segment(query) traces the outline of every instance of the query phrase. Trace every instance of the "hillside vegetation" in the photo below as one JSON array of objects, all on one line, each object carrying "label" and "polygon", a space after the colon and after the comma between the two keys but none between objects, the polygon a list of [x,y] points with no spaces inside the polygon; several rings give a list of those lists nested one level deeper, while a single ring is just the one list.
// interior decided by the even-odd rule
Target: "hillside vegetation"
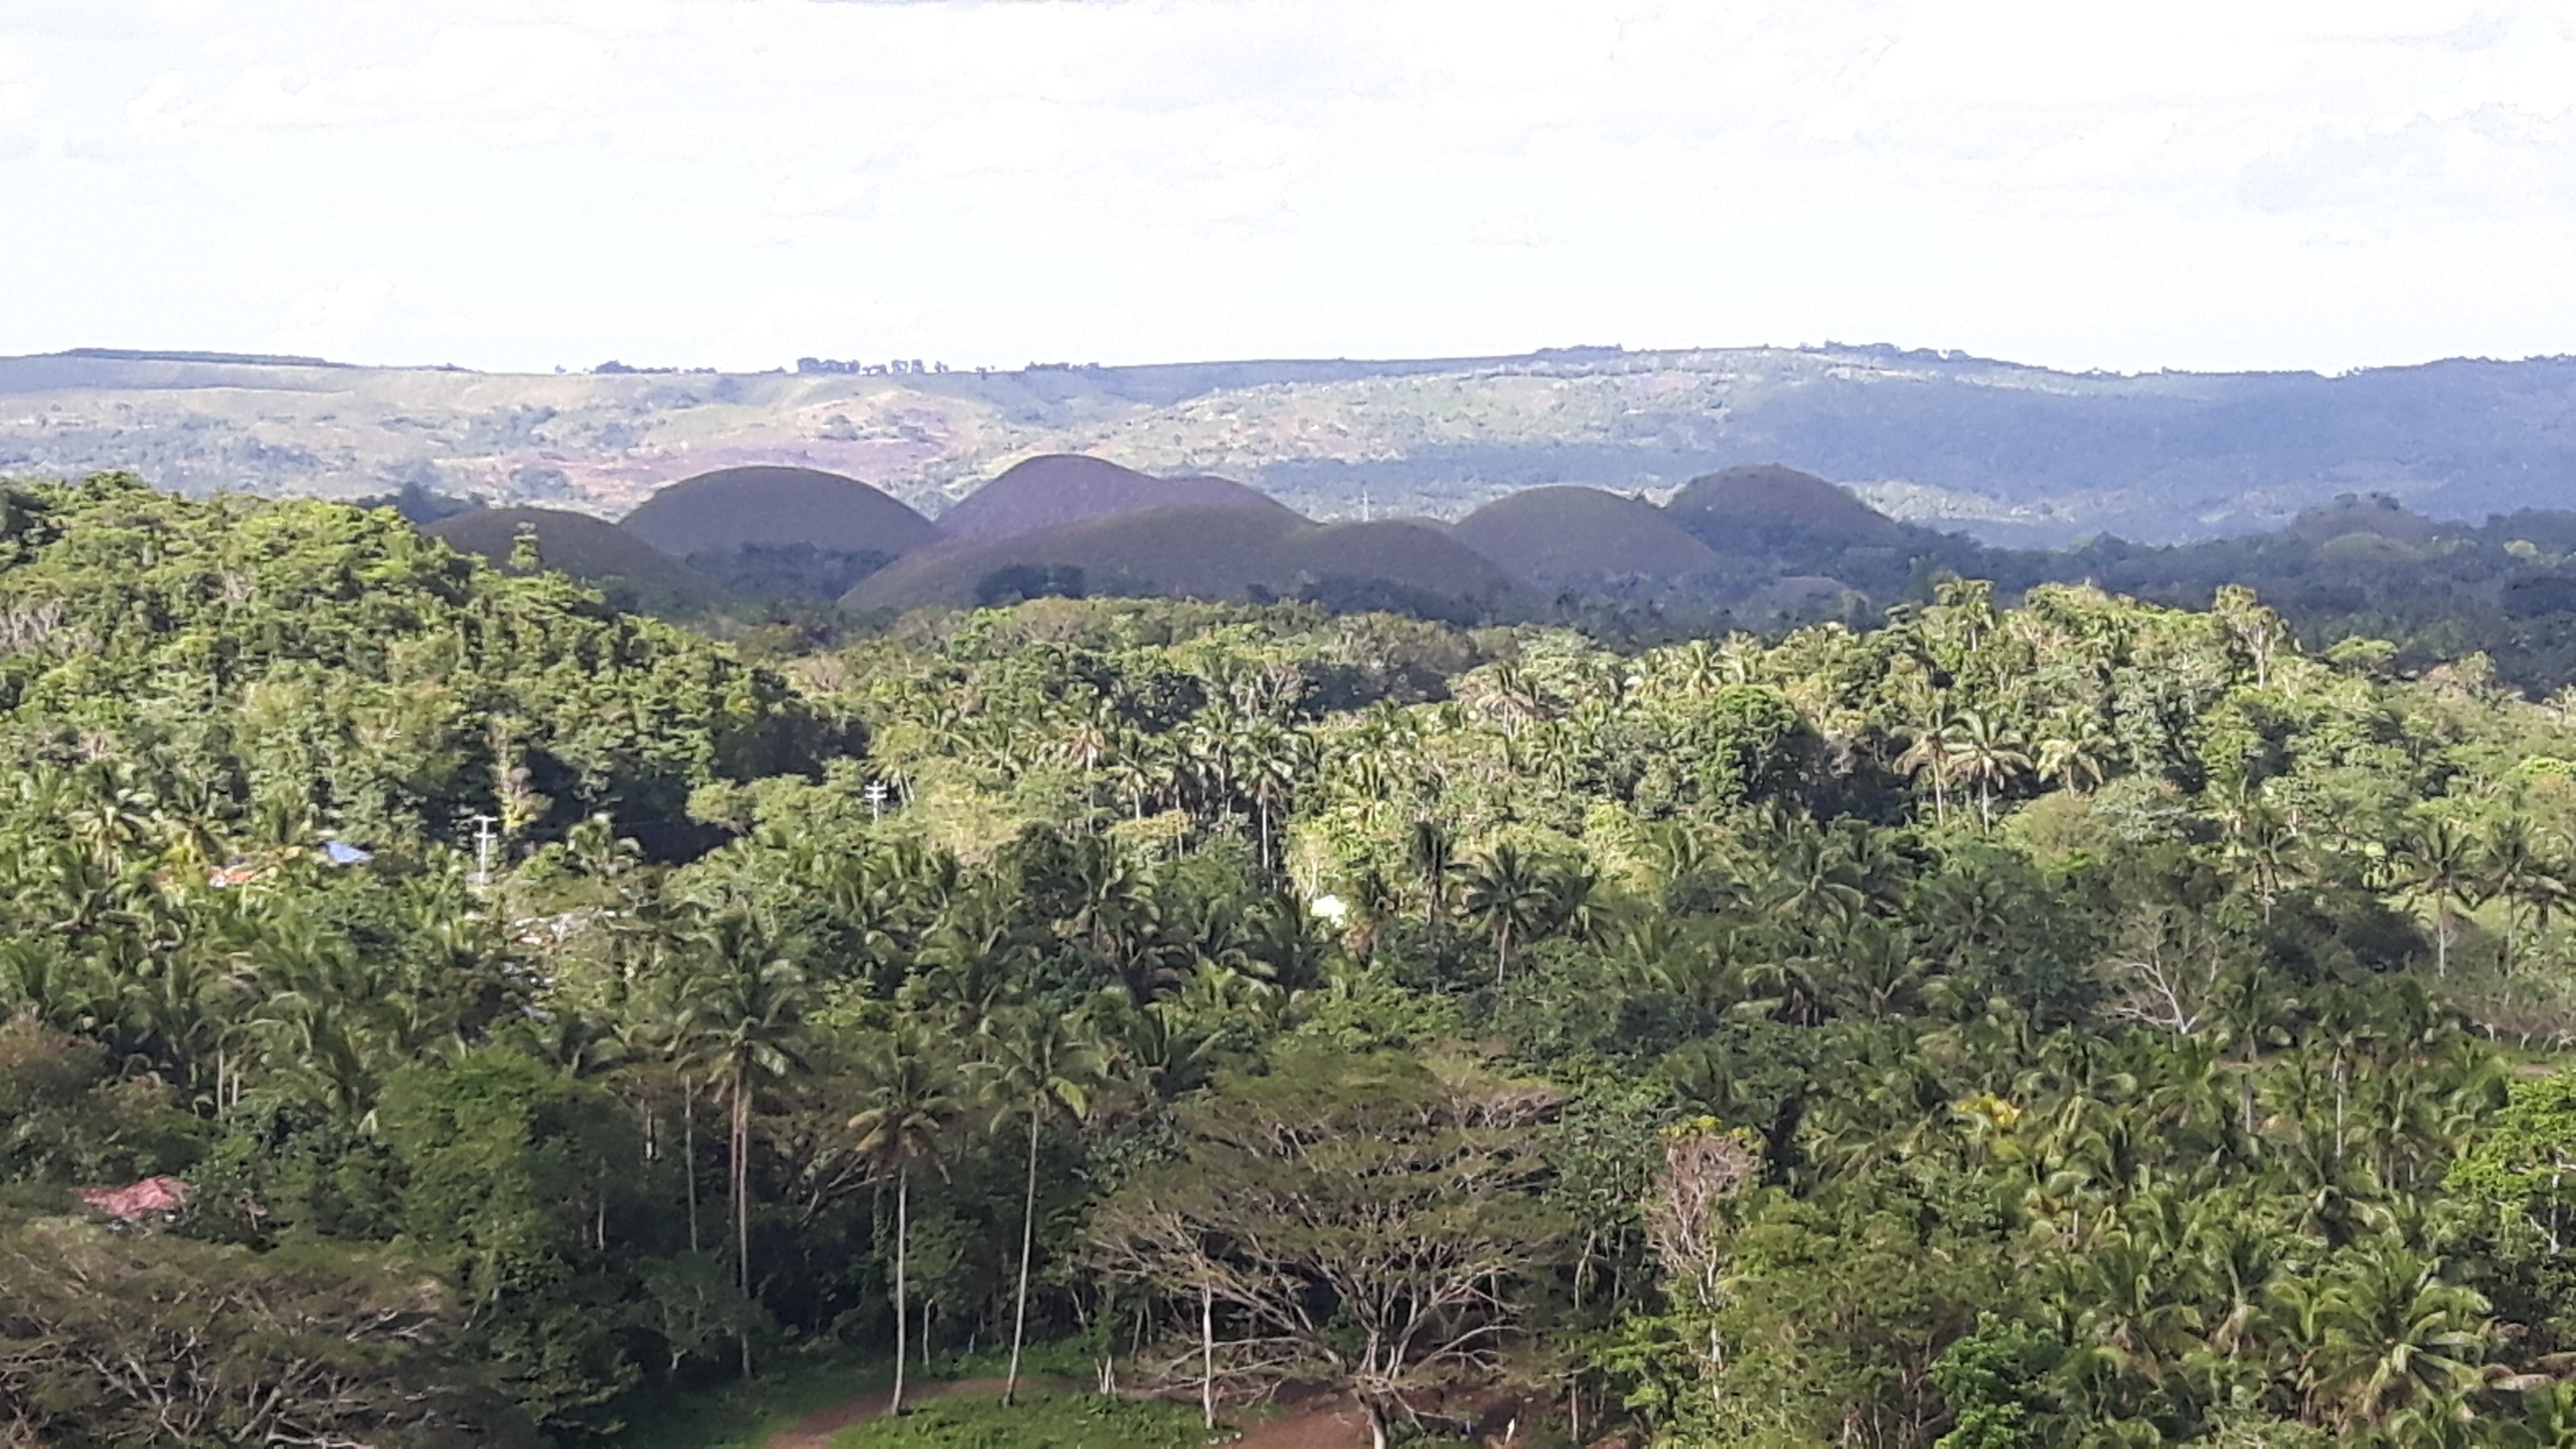
[{"label": "hillside vegetation", "polygon": [[689,614],[707,610],[725,595],[725,587],[612,523],[559,509],[509,507],[467,510],[424,525],[422,532],[493,564],[522,571],[537,567],[550,568],[600,588],[618,607],[640,612]]},{"label": "hillside vegetation", "polygon": [[[772,673],[566,583],[465,557],[379,509],[169,496],[108,477],[0,492],[0,1410],[25,1444],[608,1445],[710,1385],[833,1354],[877,1358],[899,1397],[924,1358],[974,1346],[1024,1381],[1044,1354],[1194,1402],[1333,1395],[1381,1434],[1668,1446],[2555,1445],[2576,1421],[2576,1307],[2563,1247],[2576,1145],[2575,719],[2497,688],[2473,659],[2408,673],[2385,641],[2318,653],[2241,587],[2178,610],[2052,583],[2005,607],[1988,584],[1947,578],[1884,620],[1614,650],[1576,633],[1256,604],[1060,598],[926,616]],[[1174,1414],[1053,1399],[919,1423],[980,1444],[1172,1426]],[[1347,553],[1419,542],[1385,525],[1327,534]]]},{"label": "hillside vegetation", "polygon": [[1778,463],[1849,483],[1891,516],[2012,544],[2061,544],[2104,532],[2156,543],[2264,531],[2343,492],[2386,492],[2429,516],[2464,520],[2559,503],[2575,474],[2576,360],[2454,361],[2347,374],[2068,374],[1944,353],[1829,346],[1642,352],[1590,347],[1508,357],[1397,362],[1297,362],[926,372],[494,376],[449,369],[365,369],[258,360],[82,354],[0,360],[0,469],[63,476],[116,465],[178,490],[377,496],[407,485],[616,516],[672,481],[730,465],[808,466],[862,479],[934,516],[997,470],[1047,454],[1086,453],[1147,473],[1233,477],[1315,518],[1418,514],[1451,519],[1525,486],[1572,483],[1660,494],[1728,466]]},{"label": "hillside vegetation", "polygon": [[[1693,479],[1664,506],[1594,489],[1553,485],[1502,498],[1449,529],[1454,540],[1512,576],[1501,582],[1413,519],[1338,535],[1305,529],[1281,506],[1116,512],[991,543],[917,544],[910,566],[860,589],[892,556],[789,541],[694,553],[679,572],[570,515],[540,511],[527,518],[563,536],[546,558],[629,607],[822,639],[848,624],[824,606],[837,598],[863,614],[1083,593],[1309,599],[1340,609],[1396,608],[1448,618],[1548,618],[1639,644],[1740,627],[1768,630],[1925,599],[1943,575],[1992,578],[2008,599],[2043,582],[2082,582],[2163,602],[2189,604],[2232,582],[2256,587],[2316,650],[2350,639],[2386,639],[2400,668],[2473,658],[2506,683],[2544,694],[2576,680],[2576,513],[2522,511],[2473,527],[2423,517],[2386,495],[2341,495],[2268,534],[2157,547],[2106,537],[2064,550],[2004,549],[1888,518],[1823,478],[1767,465]],[[714,477],[673,500],[724,517],[728,537],[922,538],[920,520],[863,484],[816,474],[791,477],[794,507],[767,512],[758,469]],[[993,515],[1046,506],[1045,478],[1072,476],[1115,485],[1076,492],[1083,512],[1153,499],[1164,482],[1069,459],[1017,470]],[[409,489],[387,501],[503,560],[519,518],[458,519],[458,500]]]}]

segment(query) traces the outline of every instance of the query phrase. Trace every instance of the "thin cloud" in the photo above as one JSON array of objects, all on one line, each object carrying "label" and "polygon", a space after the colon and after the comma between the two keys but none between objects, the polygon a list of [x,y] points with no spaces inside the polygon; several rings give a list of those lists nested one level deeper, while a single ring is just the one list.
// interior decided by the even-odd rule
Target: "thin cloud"
[{"label": "thin cloud", "polygon": [[254,8],[165,0],[23,0],[0,25],[0,165],[23,206],[92,219],[78,237],[22,237],[28,264],[67,281],[0,318],[0,348],[272,334],[303,299],[364,275],[401,278],[360,325],[304,325],[382,358],[437,356],[498,367],[627,354],[746,366],[857,346],[961,361],[1314,353],[1481,353],[1583,337],[1649,345],[1876,337],[2082,366],[2350,365],[2450,352],[2564,351],[2576,329],[2576,286],[2555,263],[2576,241],[2576,24],[2565,4],[2424,0],[2182,0],[2145,10],[2028,0],[1597,0],[615,0],[277,0]]}]

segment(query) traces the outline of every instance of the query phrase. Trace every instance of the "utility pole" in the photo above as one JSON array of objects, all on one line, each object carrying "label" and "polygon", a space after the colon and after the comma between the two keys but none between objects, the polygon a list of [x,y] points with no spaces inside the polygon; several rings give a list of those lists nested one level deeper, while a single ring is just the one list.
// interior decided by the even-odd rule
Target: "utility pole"
[{"label": "utility pole", "polygon": [[871,807],[872,824],[880,822],[882,818],[883,808],[889,793],[887,785],[881,780],[872,780],[862,794]]},{"label": "utility pole", "polygon": [[477,886],[489,886],[491,877],[491,856],[496,837],[493,830],[498,818],[490,815],[478,814],[470,818],[476,827],[476,847],[477,867],[474,882]]},{"label": "utility pole", "polygon": [[1364,487],[1362,491],[1362,510],[1364,523],[1371,521],[1371,507],[1369,491]]}]

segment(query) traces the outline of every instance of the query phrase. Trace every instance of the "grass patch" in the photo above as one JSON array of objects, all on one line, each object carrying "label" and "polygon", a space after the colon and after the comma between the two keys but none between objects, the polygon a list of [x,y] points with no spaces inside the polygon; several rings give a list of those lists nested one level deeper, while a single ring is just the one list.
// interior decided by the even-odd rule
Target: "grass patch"
[{"label": "grass patch", "polygon": [[874,1421],[848,1429],[834,1439],[835,1449],[1052,1449],[1200,1449],[1209,1440],[1195,1407],[1164,1402],[1128,1400],[1091,1394],[1030,1395],[1024,1392],[1020,1403],[1009,1408],[990,1398],[927,1401],[901,1419]]},{"label": "grass patch", "polygon": [[891,1367],[881,1360],[820,1359],[805,1361],[781,1360],[750,1384],[736,1383],[636,1404],[629,1415],[629,1427],[618,1439],[622,1449],[759,1449],[769,1436],[804,1418],[891,1383]]}]

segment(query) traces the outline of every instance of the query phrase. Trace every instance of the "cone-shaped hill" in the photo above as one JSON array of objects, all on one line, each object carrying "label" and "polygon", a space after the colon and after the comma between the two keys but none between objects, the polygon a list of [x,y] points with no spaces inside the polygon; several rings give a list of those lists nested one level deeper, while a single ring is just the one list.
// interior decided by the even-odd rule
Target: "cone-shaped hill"
[{"label": "cone-shaped hill", "polygon": [[723,469],[682,480],[663,487],[619,522],[622,528],[675,559],[759,547],[803,546],[839,553],[875,553],[891,559],[937,540],[939,532],[925,517],[875,487],[841,475],[801,467],[751,466]]},{"label": "cone-shaped hill", "polygon": [[1692,480],[1664,505],[1668,517],[1721,554],[1790,542],[1891,543],[1907,534],[1906,526],[1870,507],[1848,490],[1814,475],[1775,465],[1738,466]]},{"label": "cone-shaped hill", "polygon": [[1662,510],[1638,499],[1586,486],[1545,486],[1522,490],[1484,505],[1450,528],[1451,536],[1507,570],[1528,579],[1551,582],[1635,576],[1677,576],[1703,573],[1722,567],[1723,560]]},{"label": "cone-shaped hill", "polygon": [[531,507],[471,510],[425,525],[423,532],[498,565],[507,566],[521,525],[533,526],[543,566],[597,586],[619,607],[650,611],[689,610],[709,606],[723,599],[723,587],[617,526],[585,514]]},{"label": "cone-shaped hill", "polygon": [[1077,522],[1173,505],[1217,505],[1269,512],[1285,523],[1299,516],[1258,490],[1230,480],[1207,476],[1157,477],[1089,456],[1065,454],[1025,459],[977,489],[938,517],[938,531],[952,539],[993,542]]},{"label": "cone-shaped hill", "polygon": [[916,553],[860,583],[842,602],[859,609],[986,605],[1046,593],[1153,595],[1213,599],[1309,598],[1335,607],[1397,609],[1466,618],[1521,597],[1521,586],[1507,571],[1430,525],[1412,522],[1315,524],[1282,507],[1249,508],[1234,504],[1185,503],[1079,522],[991,542],[961,540]]}]

